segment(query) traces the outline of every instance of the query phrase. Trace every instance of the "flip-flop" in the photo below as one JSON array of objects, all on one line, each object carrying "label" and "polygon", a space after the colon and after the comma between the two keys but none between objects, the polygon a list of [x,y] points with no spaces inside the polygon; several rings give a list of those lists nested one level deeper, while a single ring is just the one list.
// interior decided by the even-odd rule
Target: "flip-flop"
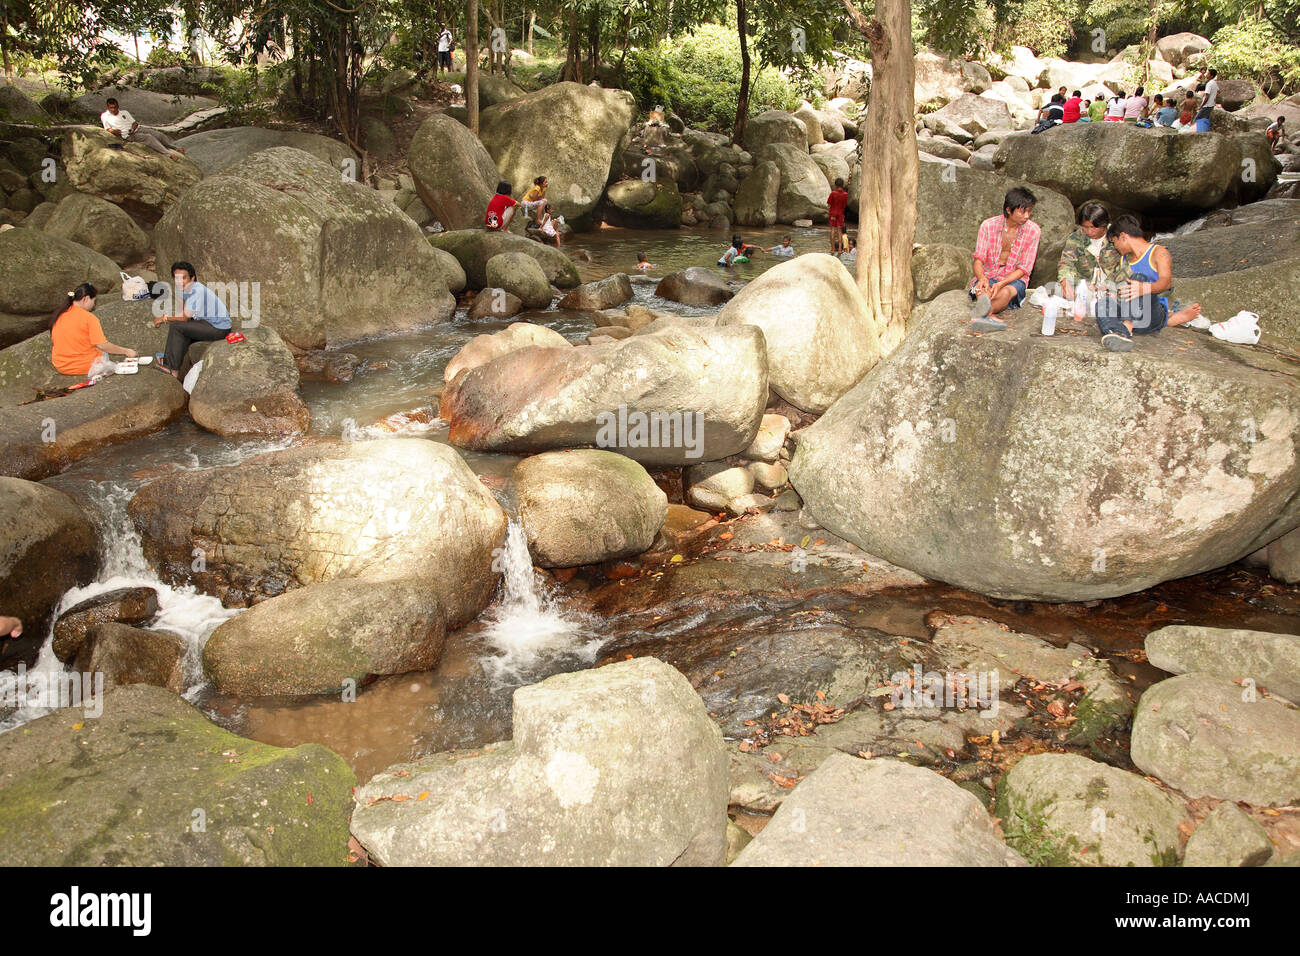
[{"label": "flip-flop", "polygon": [[985,317],[986,318],[976,318],[971,323],[971,329],[975,331],[987,332],[1004,330],[1008,327],[1006,322],[997,319]]},{"label": "flip-flop", "polygon": [[991,308],[991,298],[987,295],[980,294],[975,300],[971,308],[971,316],[976,319],[983,318],[989,315]]}]

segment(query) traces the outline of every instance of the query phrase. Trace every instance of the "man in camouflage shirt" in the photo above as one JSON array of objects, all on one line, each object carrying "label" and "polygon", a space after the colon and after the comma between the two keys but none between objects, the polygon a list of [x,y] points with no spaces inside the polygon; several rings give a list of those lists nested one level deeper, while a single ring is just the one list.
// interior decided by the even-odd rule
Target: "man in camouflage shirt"
[{"label": "man in camouflage shirt", "polygon": [[1066,239],[1061,255],[1058,270],[1058,280],[1062,287],[1061,295],[1073,300],[1079,282],[1086,280],[1090,287],[1095,287],[1098,269],[1104,282],[1115,284],[1122,282],[1127,276],[1118,251],[1107,237],[1110,218],[1108,211],[1100,202],[1088,202],[1081,208],[1078,219],[1079,227]]}]

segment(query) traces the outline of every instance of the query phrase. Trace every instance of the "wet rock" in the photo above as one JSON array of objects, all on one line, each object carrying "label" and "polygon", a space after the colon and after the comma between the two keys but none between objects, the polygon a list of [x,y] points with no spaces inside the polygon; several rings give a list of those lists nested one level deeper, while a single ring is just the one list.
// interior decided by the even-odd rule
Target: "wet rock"
[{"label": "wet rock", "polygon": [[485,265],[485,275],[488,286],[504,289],[518,298],[528,309],[544,309],[550,305],[552,297],[551,286],[537,261],[525,252],[504,252],[492,257]]},{"label": "wet rock", "polygon": [[[141,143],[125,143],[107,130],[84,127],[75,127],[66,131],[63,138],[62,159],[69,183],[77,191],[96,196],[120,207],[142,222],[153,225],[187,191],[203,178],[202,170],[188,158],[161,155]],[[148,122],[137,116],[143,126]]]},{"label": "wet rock", "polygon": [[900,865],[1015,866],[1024,862],[998,838],[992,820],[976,798],[932,771],[885,759],[867,761],[836,753],[794,789],[766,827],[737,857],[735,866]]},{"label": "wet rock", "polygon": [[[1013,317],[1009,331],[985,338],[968,333],[966,294],[950,291],[926,306],[902,346],[801,435],[790,469],[792,484],[822,524],[874,554],[927,576],[1002,598],[1071,601],[1113,596],[1232,563],[1300,522],[1293,500],[1300,491],[1300,421],[1291,393],[1294,370],[1266,353],[1222,346],[1209,336],[1194,336],[1176,351],[1163,341],[1140,341],[1122,361],[1102,350],[1096,334],[1047,340]],[[1243,417],[1256,422],[1256,442],[1241,441]],[[1094,412],[1100,404],[1121,410],[1101,420]]]},{"label": "wet rock", "polygon": [[741,451],[753,441],[767,396],[766,360],[761,333],[752,327],[720,329],[665,328],[601,346],[521,349],[456,375],[442,395],[439,416],[450,424],[450,442],[463,449],[532,452],[592,445],[618,451],[642,463],[673,465],[718,459]]},{"label": "wet rock", "polygon": [[557,304],[557,308],[589,310],[594,311],[614,308],[632,299],[633,291],[630,279],[626,274],[620,273],[602,280],[581,285],[566,294]]},{"label": "wet rock", "polygon": [[657,285],[654,292],[656,296],[692,306],[708,306],[722,304],[732,298],[733,294],[724,279],[711,270],[702,267],[692,266],[664,277]]},{"label": "wet rock", "polygon": [[308,152],[279,146],[259,152],[190,188],[160,221],[154,234],[158,262],[191,261],[204,283],[237,282],[257,289],[260,316],[285,342],[300,349],[318,349],[386,332],[403,331],[451,318],[455,302],[420,229],[405,214],[359,183],[349,182]]},{"label": "wet rock", "polygon": [[98,537],[89,518],[70,496],[30,481],[0,477],[0,607],[5,615],[17,617],[23,622],[23,634],[18,638],[4,637],[0,644],[0,668],[11,669],[20,661],[33,665],[58,605],[66,590],[91,582],[100,565]]},{"label": "wet rock", "polygon": [[526,531],[530,552],[536,565],[548,568],[573,567],[634,556],[649,549],[666,519],[667,497],[640,464],[622,455],[601,450],[583,449],[545,453],[527,458],[515,466],[512,477],[521,520]]},{"label": "wet rock", "polygon": [[244,342],[230,343],[220,340],[211,344],[203,354],[203,367],[190,395],[189,410],[194,421],[202,427],[224,437],[286,437],[305,433],[310,427],[310,412],[298,394],[299,374],[295,358],[272,328],[246,328]]},{"label": "wet rock", "polygon": [[580,282],[576,266],[563,252],[538,242],[506,232],[489,232],[480,228],[444,232],[428,238],[430,244],[449,253],[458,260],[463,270],[468,288],[477,290],[492,284],[488,280],[486,266],[490,259],[503,252],[522,252],[536,259],[549,283],[563,289],[575,288]]},{"label": "wet rock", "polygon": [[[463,371],[476,368],[512,352],[534,346],[546,348],[569,348],[570,344],[561,334],[548,327],[525,323],[513,323],[503,331],[476,336],[463,346],[444,369],[444,381],[450,382]],[[496,316],[495,305],[497,298],[494,290],[485,290],[479,294],[481,299],[493,291],[487,302],[492,315]],[[506,310],[510,307],[510,294],[501,290],[503,294],[500,300]]]},{"label": "wet rock", "polygon": [[[170,691],[146,685],[117,687],[102,698],[102,715],[90,720],[81,708],[66,708],[28,723],[20,733],[0,735],[0,849],[0,862],[7,866],[215,865],[314,866],[345,864],[354,776],[340,756],[315,743],[289,749],[274,747],[236,736],[212,724],[195,708]],[[192,827],[201,810],[205,828]]]},{"label": "wet rock", "polygon": [[514,739],[469,753],[446,753],[390,768],[359,789],[351,830],[373,859],[383,865],[722,865],[726,851],[727,763],[720,736],[690,685],[672,668],[651,658],[642,658],[555,677],[514,692]]},{"label": "wet rock", "polygon": [[407,160],[421,199],[437,220],[450,230],[482,228],[486,208],[501,177],[493,160],[479,140],[460,122],[444,113],[434,113],[422,123],[411,142]]},{"label": "wet rock", "polygon": [[619,152],[636,109],[632,95],[622,90],[608,90],[564,81],[480,111],[480,138],[505,180],[523,184],[542,172],[550,178],[549,196],[557,214],[564,216],[576,230],[588,227],[603,193],[615,157]]},{"label": "wet rock", "polygon": [[649,229],[675,229],[681,225],[683,202],[675,180],[669,176],[648,181],[639,178],[621,181],[608,187],[602,217],[607,224],[624,228]]},{"label": "wet rock", "polygon": [[1231,802],[1225,801],[1213,809],[1187,840],[1183,862],[1183,867],[1246,867],[1264,865],[1274,856],[1275,849],[1265,829]]},{"label": "wet rock", "polygon": [[[752,325],[762,330],[766,341],[770,386],[779,396],[801,410],[822,413],[878,363],[887,349],[882,341],[888,330],[880,329],[848,269],[834,256],[817,253],[805,254],[771,268],[747,284],[719,313],[717,326]],[[901,330],[889,336],[891,345],[902,337]]]},{"label": "wet rock", "polygon": [[350,382],[361,364],[361,360],[353,353],[334,351],[318,350],[298,355],[295,360],[301,378],[309,380],[320,380],[338,384]]},{"label": "wet rock", "polygon": [[485,287],[476,295],[467,315],[468,319],[473,320],[510,318],[524,310],[525,306],[519,297],[502,288]]},{"label": "wet rock", "polygon": [[43,227],[45,232],[80,244],[111,259],[116,263],[126,265],[140,261],[148,255],[151,243],[143,230],[119,207],[101,198],[80,193],[72,193],[62,199],[51,213]]},{"label": "wet rock", "polygon": [[1300,799],[1300,710],[1262,697],[1253,689],[1206,673],[1180,675],[1153,685],[1142,695],[1134,719],[1131,738],[1131,759],[1142,770],[1191,797],[1211,797],[1246,802],[1256,806],[1289,805]]},{"label": "wet rock", "polygon": [[1073,754],[1040,753],[1024,757],[999,781],[997,810],[1007,842],[1033,865],[1118,866],[1177,866],[1181,842],[1179,827],[1186,815],[1181,801],[1144,778]]},{"label": "wet rock", "polygon": [[446,639],[446,619],[437,597],[412,578],[386,581],[336,579],[303,587],[258,604],[218,626],[203,648],[203,671],[220,691],[242,697],[335,693],[348,686],[354,690],[366,677],[435,669]]},{"label": "wet rock", "polygon": [[182,692],[184,679],[183,664],[187,648],[182,638],[169,632],[141,629],[127,624],[108,621],[92,626],[73,663],[73,670],[82,673],[103,674],[106,687],[133,684],[147,684],[164,688],[176,693]]},{"label": "wet rock", "polygon": [[1165,627],[1148,634],[1145,643],[1148,660],[1153,666],[1172,674],[1202,672],[1235,681],[1247,680],[1291,701],[1300,701],[1300,636],[1249,630],[1175,625]]},{"label": "wet rock", "polygon": [[[502,541],[507,521],[500,507],[453,448],[420,439],[388,439],[375,441],[325,442],[268,453],[233,466],[168,474],[142,487],[127,509],[142,539],[145,557],[167,581],[190,583],[232,606],[246,605],[312,584],[336,580],[419,581],[442,606],[452,627],[465,623],[488,604],[497,581],[492,552]],[[195,553],[203,554],[201,569],[194,570]]]},{"label": "wet rock", "polygon": [[157,615],[159,606],[156,589],[149,587],[126,587],[112,590],[80,602],[61,614],[54,626],[52,648],[56,657],[65,664],[71,662],[83,648],[90,633],[96,626],[105,623],[119,623],[125,625],[140,625],[149,623]]},{"label": "wet rock", "polygon": [[292,130],[276,130],[245,126],[216,129],[192,134],[176,140],[186,151],[186,156],[208,176],[215,175],[264,149],[279,147],[290,147],[313,155],[338,177],[351,171],[353,180],[358,178],[360,167],[355,153],[342,142],[319,134]]}]

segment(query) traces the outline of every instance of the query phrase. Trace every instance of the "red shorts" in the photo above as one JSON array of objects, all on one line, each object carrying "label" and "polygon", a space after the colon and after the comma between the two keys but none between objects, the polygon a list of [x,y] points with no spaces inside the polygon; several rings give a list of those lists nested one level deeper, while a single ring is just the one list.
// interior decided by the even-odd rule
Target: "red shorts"
[{"label": "red shorts", "polygon": [[829,224],[831,228],[837,228],[844,229],[844,216],[831,216],[829,219]]}]

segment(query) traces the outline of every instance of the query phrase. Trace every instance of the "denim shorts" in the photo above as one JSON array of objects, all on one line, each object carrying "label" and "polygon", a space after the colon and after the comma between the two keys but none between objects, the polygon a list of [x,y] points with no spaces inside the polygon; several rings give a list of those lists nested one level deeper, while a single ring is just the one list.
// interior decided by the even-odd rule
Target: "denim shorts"
[{"label": "denim shorts", "polygon": [[[1015,290],[1015,294],[1010,303],[1006,306],[1006,310],[1017,309],[1023,304],[1027,288],[1025,279],[1019,279],[1011,281],[1008,285]],[[977,297],[972,287],[969,291],[969,295],[972,300],[976,299]]]}]

